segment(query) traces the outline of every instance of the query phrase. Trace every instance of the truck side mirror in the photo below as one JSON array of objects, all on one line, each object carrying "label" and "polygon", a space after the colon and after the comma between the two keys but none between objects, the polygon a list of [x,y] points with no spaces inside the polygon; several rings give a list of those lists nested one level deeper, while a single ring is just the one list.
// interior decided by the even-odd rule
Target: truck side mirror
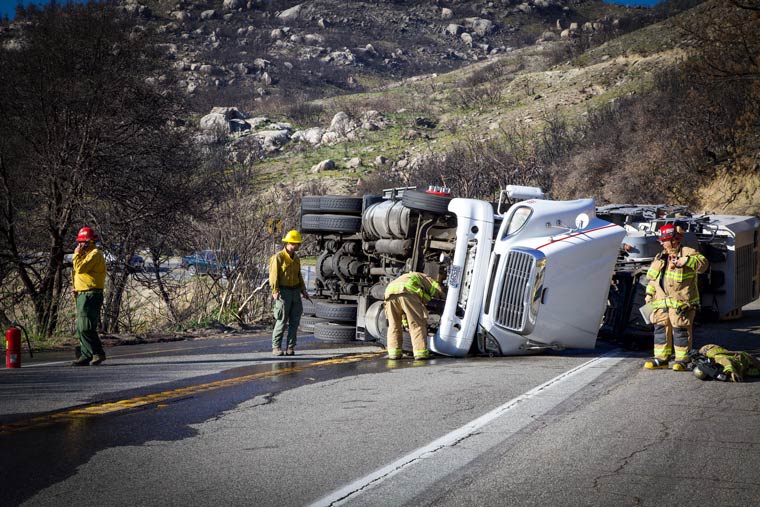
[{"label": "truck side mirror", "polygon": [[587,227],[589,225],[590,221],[590,217],[585,213],[581,213],[576,217],[575,222],[575,224],[577,229],[583,229]]}]

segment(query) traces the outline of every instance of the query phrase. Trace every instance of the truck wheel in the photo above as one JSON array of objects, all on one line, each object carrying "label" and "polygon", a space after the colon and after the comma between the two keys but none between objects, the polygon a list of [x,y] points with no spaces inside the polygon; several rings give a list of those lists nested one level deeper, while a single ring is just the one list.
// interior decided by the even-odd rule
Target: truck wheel
[{"label": "truck wheel", "polygon": [[356,335],[356,327],[353,325],[340,324],[334,323],[320,323],[315,325],[314,330],[314,335],[316,339],[324,341],[335,342],[351,342],[355,341]]},{"label": "truck wheel", "polygon": [[365,317],[365,329],[372,338],[379,341],[386,339],[388,326],[388,321],[384,309],[384,305],[383,301],[376,301],[368,308]]},{"label": "truck wheel", "polygon": [[323,319],[311,316],[304,315],[301,318],[299,326],[299,330],[306,332],[312,333],[316,324],[327,323],[329,322],[325,319]]},{"label": "truck wheel", "polygon": [[405,207],[419,211],[427,211],[442,215],[448,213],[448,205],[453,197],[439,195],[415,190],[405,190],[402,199],[402,203]]},{"label": "truck wheel", "polygon": [[321,231],[325,232],[354,233],[359,231],[361,227],[361,217],[326,214],[320,216],[319,225]]},{"label": "truck wheel", "polygon": [[355,323],[357,318],[357,304],[332,303],[334,302],[317,301],[316,306],[315,316],[333,321],[344,322],[350,322]]},{"label": "truck wheel", "polygon": [[359,197],[327,195],[321,196],[320,203],[320,211],[323,213],[348,214],[361,214],[362,210],[363,199]]},{"label": "truck wheel", "polygon": [[315,314],[315,304],[313,300],[302,299],[303,315],[314,316]]},{"label": "truck wheel", "polygon": [[303,196],[301,202],[301,213],[305,214],[320,213],[320,208],[321,196]]},{"label": "truck wheel", "polygon": [[324,280],[329,278],[333,276],[334,272],[332,266],[332,253],[328,252],[323,252],[317,260],[315,268],[316,270],[316,276],[318,280]]},{"label": "truck wheel", "polygon": [[306,214],[301,217],[301,233],[318,233],[322,231],[320,227],[320,215],[312,214]]}]

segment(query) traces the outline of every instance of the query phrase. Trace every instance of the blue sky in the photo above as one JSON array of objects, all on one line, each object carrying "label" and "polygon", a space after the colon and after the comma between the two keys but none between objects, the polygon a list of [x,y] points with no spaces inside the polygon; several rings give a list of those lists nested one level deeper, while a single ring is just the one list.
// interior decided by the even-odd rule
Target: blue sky
[{"label": "blue sky", "polygon": [[[4,17],[6,14],[12,18],[14,14],[15,9],[19,2],[19,0],[0,0],[0,17]],[[43,5],[49,3],[50,0],[22,0],[23,5],[28,5],[32,3],[39,5]],[[58,4],[65,5],[68,0],[57,0]],[[81,2],[86,0],[73,0],[75,1],[79,1]]]},{"label": "blue sky", "polygon": [[[18,4],[18,0],[0,0],[0,18],[7,14],[12,17],[14,13],[16,5]],[[604,0],[610,3],[616,3],[626,5],[645,5],[650,6],[658,3],[662,0]],[[45,4],[49,2],[49,0],[22,0],[25,5],[32,3],[41,4]],[[57,0],[61,3],[65,3],[66,0]]]},{"label": "blue sky", "polygon": [[604,0],[608,3],[614,3],[623,5],[636,6],[652,6],[656,4],[661,2],[663,0]]}]

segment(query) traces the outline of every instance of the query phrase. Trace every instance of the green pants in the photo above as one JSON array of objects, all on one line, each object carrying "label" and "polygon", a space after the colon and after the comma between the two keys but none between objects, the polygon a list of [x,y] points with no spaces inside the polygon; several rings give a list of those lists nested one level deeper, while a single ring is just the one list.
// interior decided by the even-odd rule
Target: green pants
[{"label": "green pants", "polygon": [[104,351],[97,331],[100,319],[100,312],[103,302],[103,291],[89,291],[77,293],[77,309],[76,332],[80,345],[82,358],[92,358],[93,355],[104,355]]},{"label": "green pants", "polygon": [[288,327],[287,342],[287,348],[293,348],[296,346],[297,332],[303,309],[300,288],[282,288],[280,291],[280,298],[274,302],[274,312],[275,324],[272,337],[272,349],[280,348],[286,325]]}]

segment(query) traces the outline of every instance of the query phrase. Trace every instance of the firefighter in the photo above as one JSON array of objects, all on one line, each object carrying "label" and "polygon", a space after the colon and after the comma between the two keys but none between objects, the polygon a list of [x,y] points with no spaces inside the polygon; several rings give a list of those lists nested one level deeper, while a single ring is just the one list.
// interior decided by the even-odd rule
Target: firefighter
[{"label": "firefighter", "polygon": [[651,321],[654,326],[654,357],[645,362],[644,367],[648,369],[660,369],[668,367],[668,362],[674,354],[675,361],[671,368],[676,371],[686,371],[689,360],[688,356],[692,346],[692,331],[695,314],[700,305],[697,275],[705,272],[709,265],[705,257],[696,250],[681,244],[682,232],[672,224],[664,224],[659,231],[660,241],[664,249],[655,257],[646,274],[649,280],[646,290],[646,302],[653,306]]},{"label": "firefighter", "polygon": [[106,264],[104,256],[95,243],[98,238],[94,231],[88,227],[82,227],[78,233],[77,242],[73,257],[73,292],[76,299],[77,316],[76,321],[76,331],[80,346],[80,355],[77,360],[72,363],[73,366],[98,365],[107,359],[97,331],[100,319],[100,313],[103,301],[103,293],[106,277]]},{"label": "firefighter", "polygon": [[273,356],[283,356],[281,345],[286,325],[288,327],[287,342],[285,354],[291,356],[295,354],[294,350],[296,345],[297,333],[303,309],[301,296],[310,299],[301,271],[300,260],[296,253],[302,242],[301,234],[296,230],[291,230],[281,239],[285,245],[284,249],[270,258],[269,281],[274,302],[274,310],[275,324],[272,339]]},{"label": "firefighter", "polygon": [[426,360],[431,356],[427,346],[427,326],[428,312],[425,305],[433,298],[444,299],[445,294],[439,283],[428,275],[418,272],[409,272],[392,281],[387,287],[384,294],[385,302],[385,311],[389,325],[387,335],[387,341],[388,359],[400,359],[402,355],[402,326],[407,323],[411,336],[415,360]]}]

